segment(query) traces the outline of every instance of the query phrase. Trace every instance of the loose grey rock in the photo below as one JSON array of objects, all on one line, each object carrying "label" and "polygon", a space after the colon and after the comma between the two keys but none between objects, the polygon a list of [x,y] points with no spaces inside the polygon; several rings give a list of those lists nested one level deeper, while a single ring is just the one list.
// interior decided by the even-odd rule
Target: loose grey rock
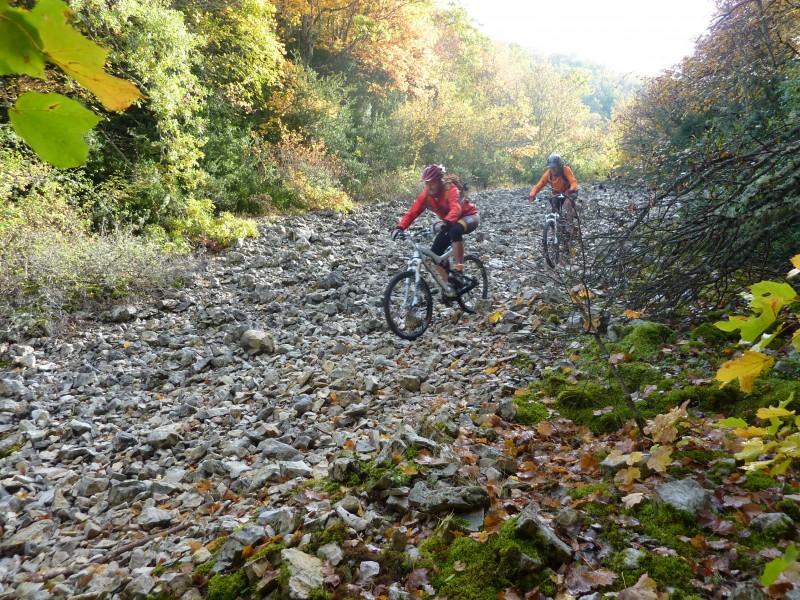
[{"label": "loose grey rock", "polygon": [[171,511],[151,507],[143,510],[137,518],[137,522],[142,529],[149,531],[156,528],[163,528],[168,527],[172,524],[175,517]]},{"label": "loose grey rock", "polygon": [[336,543],[330,543],[322,546],[317,550],[317,554],[320,558],[329,562],[334,566],[338,566],[344,559],[344,554],[342,549]]},{"label": "loose grey rock", "polygon": [[572,549],[557,536],[550,526],[543,522],[536,513],[529,509],[525,509],[520,516],[516,524],[515,530],[517,534],[529,539],[538,540],[544,544],[551,560],[556,564],[562,564],[571,561]]},{"label": "loose grey rock", "polygon": [[146,438],[146,443],[154,448],[161,449],[174,447],[175,446],[182,441],[181,435],[179,435],[174,426],[167,426],[165,427],[157,428],[149,433]]},{"label": "loose grey rock", "polygon": [[269,333],[259,330],[252,329],[244,332],[241,337],[240,342],[241,346],[248,352],[252,354],[268,353],[270,354],[275,351],[275,341]]},{"label": "loose grey rock", "polygon": [[629,570],[633,570],[638,569],[642,559],[646,556],[646,553],[640,550],[633,548],[626,548],[622,554],[622,569]]},{"label": "loose grey rock", "polygon": [[711,498],[710,492],[706,490],[694,479],[688,478],[678,481],[668,482],[656,487],[654,495],[654,501],[658,504],[667,504],[684,511],[695,514],[700,510],[710,506]]},{"label": "loose grey rock", "polygon": [[791,534],[795,529],[793,520],[784,513],[775,512],[771,513],[763,513],[757,516],[750,522],[749,526],[753,529],[764,532],[778,540]]},{"label": "loose grey rock", "polygon": [[359,568],[360,572],[360,576],[362,583],[369,583],[380,574],[380,566],[378,562],[372,561],[362,561]]},{"label": "loose grey rock", "polygon": [[289,445],[274,439],[265,439],[259,446],[260,451],[265,458],[274,459],[281,461],[298,461],[303,458],[303,454],[293,447]]},{"label": "loose grey rock", "polygon": [[323,586],[323,563],[321,559],[307,554],[295,549],[283,549],[280,556],[289,573],[288,593],[291,600],[308,600],[311,592]]}]

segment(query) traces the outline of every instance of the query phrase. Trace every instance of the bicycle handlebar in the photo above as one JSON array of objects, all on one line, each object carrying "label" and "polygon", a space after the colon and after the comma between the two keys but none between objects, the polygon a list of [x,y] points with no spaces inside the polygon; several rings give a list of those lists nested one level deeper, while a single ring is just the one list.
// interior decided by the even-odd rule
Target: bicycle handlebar
[{"label": "bicycle handlebar", "polygon": [[433,235],[429,228],[423,228],[425,229],[409,230],[403,231],[399,236],[398,234],[397,239],[404,240],[412,240],[426,238],[430,237]]}]

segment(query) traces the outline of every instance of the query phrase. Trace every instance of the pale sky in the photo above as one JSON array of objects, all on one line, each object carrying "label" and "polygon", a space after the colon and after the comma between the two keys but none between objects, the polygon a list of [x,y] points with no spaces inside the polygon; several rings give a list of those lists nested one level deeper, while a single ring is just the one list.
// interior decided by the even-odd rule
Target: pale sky
[{"label": "pale sky", "polygon": [[706,29],[710,23],[714,8],[714,0],[459,0],[455,3],[464,6],[484,34],[496,40],[519,44],[545,54],[573,54],[580,58],[601,64],[619,72],[653,76],[677,63],[684,57],[692,53],[694,42]]}]

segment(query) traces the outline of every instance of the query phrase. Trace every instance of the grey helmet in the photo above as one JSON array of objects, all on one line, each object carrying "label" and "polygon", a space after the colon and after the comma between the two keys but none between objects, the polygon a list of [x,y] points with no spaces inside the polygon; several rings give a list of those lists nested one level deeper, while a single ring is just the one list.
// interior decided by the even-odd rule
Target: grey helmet
[{"label": "grey helmet", "polygon": [[563,165],[563,161],[560,155],[556,154],[550,154],[547,159],[547,168],[560,167]]}]

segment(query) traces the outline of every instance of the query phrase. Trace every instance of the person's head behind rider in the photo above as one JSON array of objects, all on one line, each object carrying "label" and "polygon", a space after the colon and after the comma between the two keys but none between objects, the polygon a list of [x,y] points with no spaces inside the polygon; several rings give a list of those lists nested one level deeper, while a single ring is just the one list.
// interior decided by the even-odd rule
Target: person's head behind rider
[{"label": "person's head behind rider", "polygon": [[556,154],[550,154],[547,158],[547,168],[552,172],[550,173],[557,176],[563,174],[563,161],[560,155]]},{"label": "person's head behind rider", "polygon": [[425,168],[421,176],[421,180],[424,184],[428,193],[433,196],[438,196],[441,192],[444,185],[443,179],[446,171],[445,166],[437,164],[432,164]]}]

